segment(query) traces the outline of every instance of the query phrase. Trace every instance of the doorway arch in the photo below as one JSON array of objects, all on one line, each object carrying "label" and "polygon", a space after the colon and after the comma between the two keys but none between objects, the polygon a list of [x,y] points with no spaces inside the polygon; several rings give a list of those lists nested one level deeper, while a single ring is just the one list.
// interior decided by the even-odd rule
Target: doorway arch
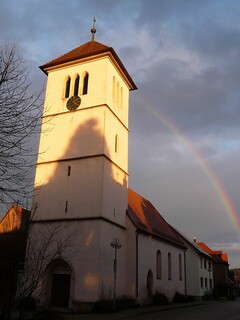
[{"label": "doorway arch", "polygon": [[148,299],[152,299],[151,298],[153,294],[153,273],[151,269],[149,269],[147,275],[147,291]]},{"label": "doorway arch", "polygon": [[64,259],[59,258],[50,263],[47,269],[47,283],[48,299],[48,303],[51,307],[58,308],[69,308],[70,293],[72,276],[72,270],[68,263]]}]

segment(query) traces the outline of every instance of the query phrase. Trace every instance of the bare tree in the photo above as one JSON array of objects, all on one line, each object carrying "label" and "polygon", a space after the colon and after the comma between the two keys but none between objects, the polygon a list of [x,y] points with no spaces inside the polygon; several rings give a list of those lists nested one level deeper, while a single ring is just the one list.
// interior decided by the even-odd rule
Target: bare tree
[{"label": "bare tree", "polygon": [[44,276],[46,273],[46,268],[50,263],[59,259],[66,259],[71,255],[75,254],[75,239],[74,235],[77,229],[70,228],[64,223],[49,224],[41,223],[35,223],[28,220],[30,216],[30,212],[25,209],[21,217],[21,222],[18,226],[15,218],[16,214],[19,216],[18,212],[22,212],[20,207],[14,205],[4,218],[0,225],[5,224],[0,230],[0,244],[7,248],[5,254],[1,254],[0,259],[0,320],[10,320],[12,312],[16,307],[20,312],[21,319],[21,308],[24,302],[28,302],[34,296],[35,298],[41,295]]},{"label": "bare tree", "polygon": [[39,131],[39,124],[42,112],[42,102],[40,98],[42,94],[43,90],[38,93],[32,93],[29,81],[29,68],[18,53],[18,49],[16,45],[5,44],[0,49],[0,178],[0,204],[8,204],[26,198],[31,190],[30,186],[33,184],[33,179],[30,173],[34,166],[34,162],[36,154],[36,149],[34,145],[37,141],[33,139],[33,135]]}]

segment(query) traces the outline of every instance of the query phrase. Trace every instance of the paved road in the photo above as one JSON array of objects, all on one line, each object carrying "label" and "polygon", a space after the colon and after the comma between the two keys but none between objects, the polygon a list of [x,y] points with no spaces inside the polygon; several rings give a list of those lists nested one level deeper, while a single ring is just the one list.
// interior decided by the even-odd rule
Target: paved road
[{"label": "paved road", "polygon": [[97,314],[65,315],[64,319],[67,320],[240,320],[240,299],[233,301],[217,301],[207,302],[192,304],[175,305],[163,307],[156,307],[138,308],[134,309],[126,310],[122,312],[118,312],[113,314]]},{"label": "paved road", "polygon": [[133,319],[144,320],[161,320],[159,319],[168,320],[227,320],[240,320],[240,300],[235,301],[222,301],[208,304],[200,305],[188,308],[172,309],[173,310],[160,311],[149,313],[144,313],[132,316],[127,319]]}]

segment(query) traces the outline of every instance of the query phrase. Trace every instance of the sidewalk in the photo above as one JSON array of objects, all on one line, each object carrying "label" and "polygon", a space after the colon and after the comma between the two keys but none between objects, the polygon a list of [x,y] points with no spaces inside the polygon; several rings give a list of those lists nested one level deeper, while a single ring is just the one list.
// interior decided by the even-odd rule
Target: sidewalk
[{"label": "sidewalk", "polygon": [[186,308],[212,303],[216,303],[216,301],[198,301],[200,302],[184,303],[171,304],[164,306],[160,306],[138,307],[119,311],[115,313],[105,314],[66,314],[62,316],[64,316],[64,320],[114,320],[127,319],[132,317],[136,317],[139,315],[144,314],[148,314],[174,309],[182,308]]}]

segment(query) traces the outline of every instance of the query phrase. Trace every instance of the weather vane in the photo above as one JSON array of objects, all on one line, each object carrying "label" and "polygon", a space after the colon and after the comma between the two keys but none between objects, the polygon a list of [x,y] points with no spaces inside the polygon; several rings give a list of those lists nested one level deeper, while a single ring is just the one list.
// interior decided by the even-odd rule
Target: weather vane
[{"label": "weather vane", "polygon": [[92,36],[92,41],[94,41],[94,36],[96,32],[95,24],[96,20],[95,16],[94,18],[93,16],[93,26],[91,30]]}]

